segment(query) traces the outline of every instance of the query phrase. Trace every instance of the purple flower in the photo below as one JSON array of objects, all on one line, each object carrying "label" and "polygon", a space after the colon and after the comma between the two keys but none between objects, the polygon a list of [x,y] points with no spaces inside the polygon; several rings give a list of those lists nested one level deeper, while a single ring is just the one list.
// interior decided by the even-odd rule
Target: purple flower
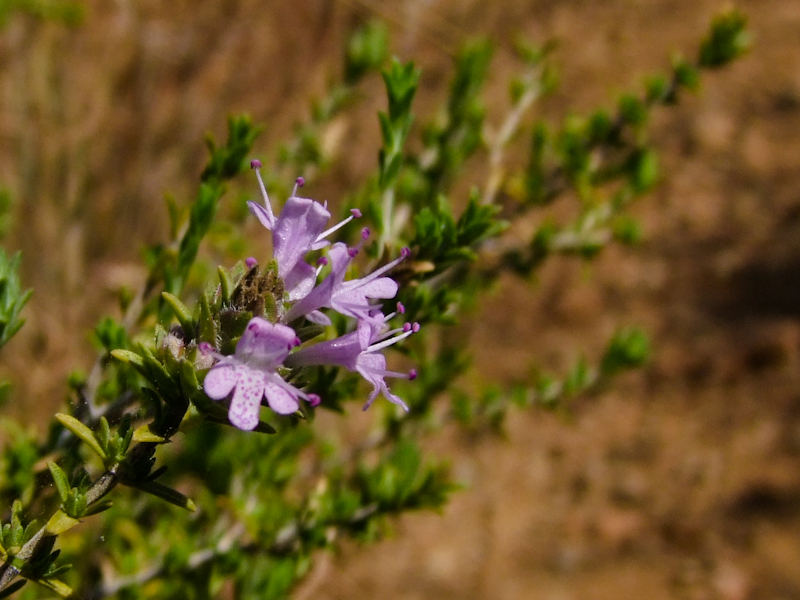
[{"label": "purple flower", "polygon": [[291,197],[286,202],[279,216],[275,217],[259,170],[261,166],[260,161],[252,161],[251,166],[255,169],[264,202],[264,206],[251,201],[247,203],[250,210],[273,235],[273,253],[278,265],[278,274],[283,280],[290,300],[297,300],[306,296],[312,289],[316,281],[316,270],[302,259],[309,251],[318,250],[329,244],[324,238],[360,214],[356,208],[351,216],[330,229],[324,230],[331,215],[325,206],[313,200],[296,196],[297,188],[302,186],[304,182],[302,178],[298,178]]},{"label": "purple flower", "polygon": [[358,249],[348,248],[344,243],[335,243],[329,251],[331,273],[307,295],[292,306],[287,315],[288,322],[304,316],[310,321],[324,325],[330,325],[330,320],[318,310],[324,307],[331,308],[341,314],[364,320],[371,320],[370,314],[374,309],[374,305],[369,302],[374,299],[386,299],[394,297],[399,289],[397,283],[389,277],[382,277],[382,275],[410,255],[408,249],[404,248],[400,257],[362,278],[344,281],[347,270]]},{"label": "purple flower", "polygon": [[356,330],[338,338],[301,349],[286,359],[286,366],[293,368],[310,365],[337,365],[358,373],[374,387],[364,407],[364,411],[370,406],[379,393],[383,394],[389,401],[400,406],[405,410],[410,410],[404,401],[389,390],[384,378],[391,377],[413,379],[418,375],[414,369],[407,374],[386,370],[386,359],[379,351],[420,330],[419,325],[406,323],[403,328],[387,331],[385,323],[392,315],[384,317],[378,312],[374,311],[369,320],[360,320]]},{"label": "purple flower", "polygon": [[298,410],[300,397],[314,404],[319,403],[319,398],[315,395],[302,392],[286,382],[276,372],[277,367],[283,363],[292,348],[300,343],[294,330],[284,325],[270,323],[258,316],[250,321],[237,345],[235,354],[230,356],[218,356],[219,361],[207,374],[204,381],[204,391],[213,400],[223,400],[233,391],[228,417],[231,423],[242,430],[253,430],[259,423],[259,408],[264,397],[272,410],[280,414],[291,414]]}]

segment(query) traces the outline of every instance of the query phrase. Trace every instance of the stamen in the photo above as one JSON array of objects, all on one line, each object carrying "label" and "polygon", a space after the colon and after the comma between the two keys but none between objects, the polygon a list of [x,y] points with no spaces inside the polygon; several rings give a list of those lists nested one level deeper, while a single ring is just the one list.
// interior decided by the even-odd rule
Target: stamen
[{"label": "stamen", "polygon": [[257,265],[258,263],[257,259],[253,257],[250,257],[245,260],[245,264],[249,270],[250,269],[251,269]]},{"label": "stamen", "polygon": [[371,353],[380,350],[396,343],[416,332],[411,328],[406,330],[404,326],[404,332],[400,334],[395,337],[370,345],[363,353]]},{"label": "stamen", "polygon": [[305,182],[304,178],[302,177],[298,177],[295,182],[291,196],[296,198],[297,193],[297,189],[304,186]]},{"label": "stamen", "polygon": [[381,334],[376,338],[376,341],[381,341],[390,337],[397,334],[404,333],[407,331],[402,328],[397,328],[392,330],[391,330]]},{"label": "stamen", "polygon": [[275,219],[267,192],[260,173],[261,162],[257,160],[251,161],[251,166],[255,171],[264,202],[266,213],[271,226],[274,227],[275,223]]},{"label": "stamen", "polygon": [[[403,379],[412,379],[409,373],[405,373],[393,371],[385,370],[369,370],[369,373],[383,377],[391,377]],[[413,368],[412,371],[417,372]]]},{"label": "stamen", "polygon": [[[406,247],[401,252],[401,256],[366,276],[360,279],[348,281],[343,284],[343,289],[350,289],[354,287],[359,287],[368,283],[385,273],[401,262],[410,255],[410,250]],[[348,253],[352,258],[356,255],[350,252],[354,249],[348,249]]]},{"label": "stamen", "polygon": [[336,225],[328,229],[317,236],[315,242],[318,242],[326,238],[331,234],[341,228],[348,223],[354,219],[361,217],[361,212],[357,209],[351,209],[351,216],[346,218]]},{"label": "stamen", "polygon": [[310,406],[314,407],[318,406],[321,402],[321,398],[317,394],[309,393],[307,396],[306,400],[309,402]]},{"label": "stamen", "polygon": [[361,230],[361,236],[363,240],[367,240],[369,237],[371,233],[369,228],[365,227]]},{"label": "stamen", "polygon": [[292,396],[296,398],[301,398],[307,401],[309,400],[309,396],[315,396],[315,394],[308,394],[288,383],[276,374],[269,374],[268,377],[270,382],[274,383],[285,390]]},{"label": "stamen", "polygon": [[417,378],[418,374],[416,369],[411,369],[408,374],[408,378],[409,380],[413,380]]},{"label": "stamen", "polygon": [[397,313],[402,314],[404,314],[406,309],[405,310],[405,306],[400,302],[398,302],[397,305]]}]

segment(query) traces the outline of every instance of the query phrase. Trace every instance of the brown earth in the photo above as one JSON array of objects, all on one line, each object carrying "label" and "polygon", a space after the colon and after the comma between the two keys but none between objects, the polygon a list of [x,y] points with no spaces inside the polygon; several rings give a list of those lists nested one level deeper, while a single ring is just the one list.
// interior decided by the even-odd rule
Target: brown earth
[{"label": "brown earth", "polygon": [[[346,547],[342,555],[324,558],[296,598],[477,599],[615,599],[620,597],[742,600],[800,598],[800,46],[800,4],[791,0],[750,0],[739,4],[751,19],[755,47],[741,63],[705,79],[701,94],[656,117],[652,138],[663,151],[664,185],[634,208],[647,234],[638,250],[612,248],[589,268],[570,260],[551,261],[535,283],[505,277],[466,328],[483,378],[523,377],[532,362],[563,369],[582,348],[592,357],[617,324],[640,324],[652,333],[655,351],[650,367],[620,379],[612,390],[575,404],[571,420],[541,411],[511,415],[506,439],[463,440],[453,433],[435,444],[468,486],[442,514],[411,515],[398,522],[396,538],[369,548]],[[63,376],[77,364],[90,365],[91,351],[82,332],[108,307],[110,288],[139,281],[138,250],[166,233],[160,196],[165,189],[185,198],[203,159],[202,131],[222,133],[226,113],[245,109],[270,126],[258,145],[262,152],[284,137],[336,70],[342,37],[353,23],[374,13],[390,21],[398,54],[417,58],[425,70],[418,104],[424,120],[442,89],[453,48],[473,33],[497,40],[490,117],[498,122],[505,102],[505,81],[513,66],[508,42],[518,31],[538,41],[555,36],[563,75],[559,94],[543,103],[542,114],[591,109],[665,64],[672,50],[693,52],[713,13],[726,5],[708,0],[502,1],[311,2],[239,2],[98,2],[77,32],[16,18],[0,36],[0,178],[20,201],[14,212],[23,232],[11,236],[5,247],[24,249],[26,282],[37,289],[24,331],[4,355],[5,368],[29,403],[5,409],[18,417],[38,404],[36,422],[43,423],[64,398]],[[341,125],[352,144],[341,148],[342,159],[320,184],[320,195],[334,198],[373,166],[378,132],[371,112],[383,105],[378,81],[366,85],[367,107]],[[86,275],[106,285],[83,287]]]}]

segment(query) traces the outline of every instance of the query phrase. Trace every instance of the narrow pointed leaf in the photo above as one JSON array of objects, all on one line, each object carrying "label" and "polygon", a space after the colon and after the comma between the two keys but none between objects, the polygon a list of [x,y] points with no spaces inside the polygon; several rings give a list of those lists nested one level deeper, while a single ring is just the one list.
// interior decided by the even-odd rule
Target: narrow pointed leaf
[{"label": "narrow pointed leaf", "polygon": [[70,598],[73,594],[73,590],[68,585],[57,579],[52,579],[46,578],[44,579],[33,580],[37,583],[47,588],[62,598]]},{"label": "narrow pointed leaf", "polygon": [[155,443],[162,443],[166,441],[164,438],[155,434],[150,431],[149,425],[145,425],[136,429],[133,434],[133,441],[138,443],[142,442]]},{"label": "narrow pointed leaf", "polygon": [[62,510],[58,510],[48,521],[45,527],[48,534],[53,535],[60,535],[80,523],[79,520],[69,516]]},{"label": "narrow pointed leaf", "polygon": [[98,433],[96,437],[100,445],[104,452],[104,454],[108,455],[109,446],[109,442],[111,438],[111,434],[109,425],[107,419],[101,415],[99,425],[100,425]]},{"label": "narrow pointed leaf", "polygon": [[194,325],[191,313],[187,307],[183,304],[179,298],[167,292],[162,292],[162,297],[170,307],[175,315],[184,331],[189,337],[193,337]]},{"label": "narrow pointed leaf", "polygon": [[83,516],[86,517],[98,514],[105,511],[109,509],[113,506],[113,502],[109,501],[104,501],[96,504],[91,505],[84,511]]},{"label": "narrow pointed leaf", "polygon": [[234,287],[227,270],[220,266],[218,269],[218,275],[220,282],[220,296],[223,306],[229,304],[231,299],[231,293]]},{"label": "narrow pointed leaf", "polygon": [[4,591],[0,591],[0,599],[9,597],[15,592],[21,589],[28,581],[24,579],[21,579],[8,586]]},{"label": "narrow pointed leaf", "polygon": [[49,460],[47,464],[50,471],[62,502],[65,501],[69,493],[70,487],[67,475],[64,472],[57,464]]},{"label": "narrow pointed leaf", "polygon": [[72,416],[61,413],[57,413],[55,416],[60,423],[88,445],[99,457],[105,461],[107,457],[97,440],[94,433],[88,427]]},{"label": "narrow pointed leaf", "polygon": [[208,300],[204,294],[200,299],[199,305],[198,334],[199,340],[214,344],[217,336],[216,329],[216,325],[211,312]]},{"label": "narrow pointed leaf", "polygon": [[115,349],[110,353],[114,358],[130,365],[136,368],[143,374],[144,365],[143,358],[139,355],[131,351],[118,349]]},{"label": "narrow pointed leaf", "polygon": [[196,507],[193,501],[179,492],[155,481],[138,482],[132,486],[164,500],[174,505],[192,512],[196,511]]}]

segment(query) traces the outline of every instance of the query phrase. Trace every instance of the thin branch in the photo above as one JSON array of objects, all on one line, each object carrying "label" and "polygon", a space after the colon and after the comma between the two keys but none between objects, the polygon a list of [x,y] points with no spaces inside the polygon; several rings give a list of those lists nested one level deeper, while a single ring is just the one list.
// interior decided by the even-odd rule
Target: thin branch
[{"label": "thin branch", "polygon": [[496,196],[499,191],[505,175],[503,164],[505,156],[505,148],[519,129],[522,119],[535,101],[541,97],[542,91],[538,76],[542,69],[537,69],[529,75],[536,83],[531,84],[528,88],[516,102],[489,146],[489,175],[482,200],[482,204],[486,205],[494,203]]}]

